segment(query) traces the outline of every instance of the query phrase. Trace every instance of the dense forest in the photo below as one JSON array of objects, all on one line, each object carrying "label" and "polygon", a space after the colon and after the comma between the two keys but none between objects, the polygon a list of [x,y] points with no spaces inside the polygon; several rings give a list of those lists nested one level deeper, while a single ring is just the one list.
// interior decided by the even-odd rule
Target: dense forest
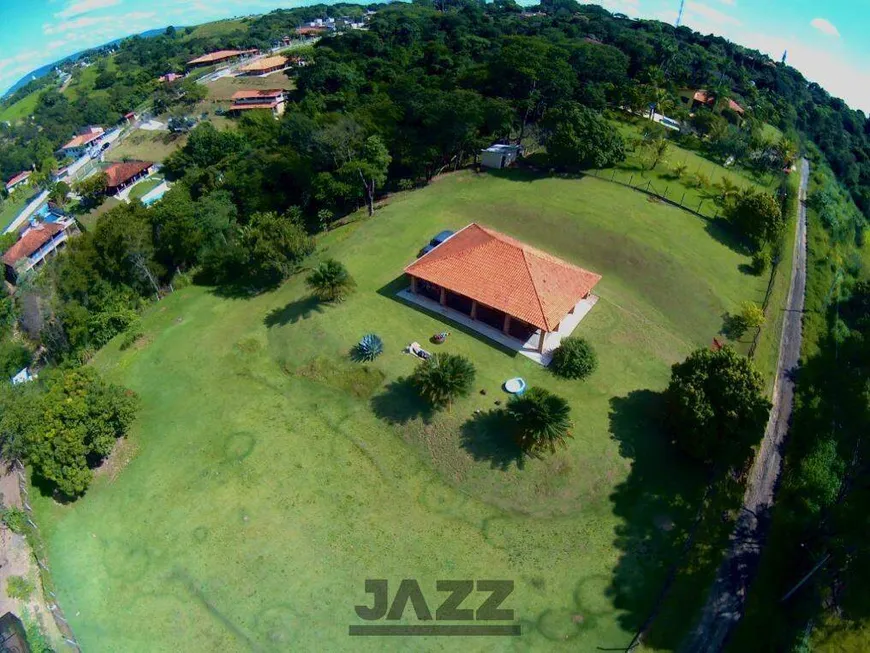
[{"label": "dense forest", "polygon": [[[694,132],[672,137],[716,160],[778,171],[794,162],[801,140],[819,169],[811,193],[811,286],[808,297],[811,349],[800,382],[793,451],[788,455],[784,506],[776,515],[773,544],[778,570],[765,576],[769,593],[782,595],[797,580],[785,570],[808,570],[826,555],[824,572],[814,576],[796,602],[764,608],[778,626],[766,634],[769,650],[788,648],[832,607],[851,624],[870,616],[860,594],[870,570],[862,553],[866,545],[867,453],[861,437],[868,425],[870,295],[859,255],[870,209],[870,126],[867,117],[803,78],[797,70],[721,38],[654,21],[634,20],[570,0],[553,0],[526,11],[512,1],[444,0],[377,6],[368,28],[319,40],[308,66],[290,72],[297,84],[286,113],[278,122],[269,115],[248,115],[226,132],[205,123],[193,130],[186,145],[166,160],[165,172],[176,184],[151,210],[133,202],[106,213],[39,277],[23,285],[15,301],[21,325],[50,361],[66,365],[79,364],[118,333],[136,334],[138,311],[152,300],[189,282],[214,284],[220,292],[244,295],[274,286],[296,270],[313,247],[312,236],[365,205],[371,211],[381,193],[423,186],[441,172],[474,163],[480,149],[495,141],[521,141],[532,151],[544,145],[555,168],[580,169],[620,160],[625,146],[602,116],[626,108],[643,113],[653,104],[660,112],[691,122]],[[159,37],[126,39],[111,59],[96,57],[98,95],[71,99],[52,88],[41,95],[32,119],[0,128],[0,172],[7,177],[34,164],[42,173],[55,166],[54,149],[85,123],[110,124],[155,94],[157,75],[182,70],[188,58],[222,47],[267,47],[312,17],[348,15],[366,9],[349,4],[276,11],[247,21],[247,30],[225,37],[192,38],[191,31],[169,29]],[[679,92],[704,88],[715,98],[715,106],[690,117]],[[730,99],[747,109],[747,120],[729,120],[719,108]],[[760,251],[773,235],[743,233]],[[765,122],[786,134],[776,141],[765,134]],[[831,437],[814,437],[835,422]],[[781,214],[771,221],[781,231]]]}]

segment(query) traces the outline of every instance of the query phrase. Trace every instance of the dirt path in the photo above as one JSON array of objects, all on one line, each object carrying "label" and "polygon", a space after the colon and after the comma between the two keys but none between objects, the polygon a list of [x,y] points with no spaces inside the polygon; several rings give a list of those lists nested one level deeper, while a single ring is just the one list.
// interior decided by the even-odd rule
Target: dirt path
[{"label": "dirt path", "polygon": [[[37,567],[29,545],[24,536],[13,532],[0,524],[0,614],[4,614],[8,611],[22,617],[25,608],[29,615],[39,623],[40,628],[59,649],[63,639],[52,617],[42,594]],[[13,506],[21,508],[22,502],[17,473],[8,468],[6,461],[0,461],[0,502],[5,507]],[[7,582],[10,576],[22,576],[28,579],[36,588],[27,602],[7,596]]]},{"label": "dirt path", "polygon": [[808,161],[804,158],[801,163],[800,201],[791,278],[772,400],[773,404],[765,434],[751,470],[741,512],[730,539],[729,547],[712,586],[698,623],[683,643],[681,650],[688,653],[720,651],[742,615],[749,586],[754,577],[769,524],[769,515],[782,465],[782,445],[788,430],[792,412],[794,391],[792,372],[799,364],[806,277],[806,211],[805,202],[809,171]]}]

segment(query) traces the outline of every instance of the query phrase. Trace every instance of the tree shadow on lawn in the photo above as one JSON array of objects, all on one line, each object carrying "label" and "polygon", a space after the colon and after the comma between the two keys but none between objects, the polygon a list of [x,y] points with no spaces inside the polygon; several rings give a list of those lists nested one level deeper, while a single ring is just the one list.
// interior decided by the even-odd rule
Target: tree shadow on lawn
[{"label": "tree shadow on lawn", "polygon": [[290,302],[283,307],[274,309],[265,317],[264,321],[265,327],[270,328],[284,326],[291,323],[295,324],[300,321],[312,317],[315,313],[320,314],[324,313],[324,305],[315,296],[309,296],[302,299]]},{"label": "tree shadow on lawn", "polygon": [[724,217],[719,217],[714,219],[707,219],[705,228],[708,234],[718,242],[739,254],[746,256],[750,256],[751,252],[744,241],[735,232],[730,223]]},{"label": "tree shadow on lawn", "polygon": [[472,457],[475,461],[489,462],[491,468],[506,471],[515,464],[518,469],[524,469],[525,457],[524,453],[511,436],[510,422],[506,415],[504,410],[492,410],[476,414],[462,425],[460,433],[461,445]]},{"label": "tree shadow on lawn", "polygon": [[[518,352],[508,348],[480,333],[441,314],[405,300],[397,294],[410,286],[408,280],[403,274],[377,290],[378,294],[395,302],[407,309],[411,309],[436,320],[443,322],[450,330],[460,332],[473,338],[490,347],[494,347],[509,356],[515,357]],[[416,341],[423,343],[424,339],[428,342],[433,333],[415,335],[409,333],[408,342]]]},{"label": "tree shadow on lawn", "polygon": [[409,377],[401,377],[387,385],[383,392],[373,397],[370,402],[372,410],[378,418],[395,425],[402,425],[419,418],[426,422],[430,421],[434,413],[430,405],[421,398],[412,384]]},{"label": "tree shadow on lawn", "polygon": [[[705,471],[689,462],[671,443],[663,426],[663,395],[647,390],[637,390],[624,397],[614,397],[610,403],[610,428],[612,436],[619,444],[620,454],[632,461],[630,474],[624,482],[617,486],[611,496],[614,514],[622,520],[615,530],[614,546],[621,552],[607,593],[620,613],[619,623],[626,632],[636,632],[652,615],[673,564],[681,558],[681,551],[694,521],[707,481]],[[703,585],[702,592],[707,588],[694,574],[705,572],[703,564],[699,569],[680,570],[680,578],[666,598],[644,641],[651,648],[676,649],[695,615],[685,606],[700,607],[704,594],[697,598],[695,590]]]}]

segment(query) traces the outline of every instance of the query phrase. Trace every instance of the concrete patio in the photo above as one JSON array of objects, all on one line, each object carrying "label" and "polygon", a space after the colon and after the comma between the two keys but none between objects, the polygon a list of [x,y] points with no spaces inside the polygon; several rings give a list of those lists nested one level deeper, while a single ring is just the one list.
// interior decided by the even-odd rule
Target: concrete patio
[{"label": "concrete patio", "polygon": [[404,289],[397,293],[398,297],[430,312],[443,316],[488,338],[507,348],[512,350],[541,365],[548,366],[552,359],[552,353],[561,343],[562,338],[568,337],[598,301],[598,296],[590,295],[576,304],[573,312],[560,323],[558,331],[547,334],[544,344],[543,353],[538,352],[540,329],[525,342],[507,335],[502,331],[478,320],[474,320],[468,315],[439,303],[420,294],[414,294],[408,289]]}]

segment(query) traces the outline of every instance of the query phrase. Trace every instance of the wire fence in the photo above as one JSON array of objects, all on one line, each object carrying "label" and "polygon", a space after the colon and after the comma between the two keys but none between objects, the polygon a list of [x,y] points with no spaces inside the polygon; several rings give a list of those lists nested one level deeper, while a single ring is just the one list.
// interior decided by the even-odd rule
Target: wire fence
[{"label": "wire fence", "polygon": [[592,170],[586,173],[596,178],[620,185],[646,194],[668,204],[685,210],[707,220],[715,220],[722,216],[719,205],[711,198],[699,197],[699,191],[695,192],[678,183],[670,184],[663,180],[645,178],[641,172],[634,173],[615,168],[609,171]]},{"label": "wire fence", "polygon": [[81,648],[64,614],[57,601],[56,590],[47,560],[46,549],[37,525],[33,519],[33,512],[29,502],[28,486],[24,466],[17,458],[13,463],[13,467],[17,476],[24,510],[27,515],[27,531],[26,535],[37,564],[40,582],[50,612],[65,643],[71,648],[81,651]]},{"label": "wire fence", "polygon": [[[632,173],[614,168],[610,171],[591,170],[587,173],[596,178],[641,192],[673,206],[682,209],[706,220],[716,220],[722,216],[719,205],[712,199],[689,195],[689,190],[683,185],[674,183],[673,193],[671,185],[656,179],[656,185],[652,184],[654,180],[646,178],[641,173]],[[771,263],[771,270],[762,305],[763,312],[766,316],[777,276],[782,256],[777,255]],[[759,343],[763,327],[758,327],[748,350],[747,355],[750,359],[754,358]]]}]

